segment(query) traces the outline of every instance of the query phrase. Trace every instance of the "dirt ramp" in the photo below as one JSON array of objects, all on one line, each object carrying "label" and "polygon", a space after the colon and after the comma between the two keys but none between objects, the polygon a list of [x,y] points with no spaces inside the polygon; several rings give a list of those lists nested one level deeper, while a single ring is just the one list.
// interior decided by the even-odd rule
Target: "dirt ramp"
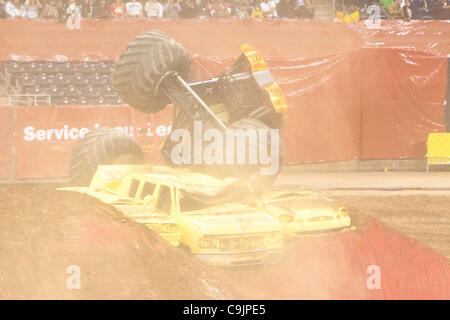
[{"label": "dirt ramp", "polygon": [[[450,265],[447,259],[421,243],[386,227],[381,222],[369,217],[364,223],[364,230],[332,234],[325,237],[318,237],[298,240],[288,247],[284,261],[281,265],[263,269],[262,279],[271,298],[278,299],[450,299]],[[370,277],[378,267],[380,272],[380,289],[374,289],[375,279]],[[367,285],[368,277],[370,285],[373,289],[369,289]]]},{"label": "dirt ramp", "polygon": [[[206,299],[236,298],[231,290],[201,263],[182,251],[172,247],[146,227],[128,219],[114,209],[93,198],[84,195],[63,191],[43,190],[30,186],[0,187],[0,297],[8,299],[47,299],[51,298],[72,299]],[[80,272],[80,289],[69,289],[67,285],[68,279],[75,274],[78,267]],[[71,277],[70,284],[77,282]]]}]

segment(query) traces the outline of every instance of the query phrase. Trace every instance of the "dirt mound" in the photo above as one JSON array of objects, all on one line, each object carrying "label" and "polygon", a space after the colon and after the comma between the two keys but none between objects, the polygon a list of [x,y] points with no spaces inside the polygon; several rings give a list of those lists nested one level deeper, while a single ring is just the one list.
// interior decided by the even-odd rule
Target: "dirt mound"
[{"label": "dirt mound", "polygon": [[[113,208],[89,196],[63,191],[45,190],[31,186],[0,187],[0,297],[8,299],[136,299],[205,299],[236,298],[235,294],[203,264],[191,256],[169,245],[156,234],[146,227],[127,218]],[[79,267],[80,272],[81,288],[70,290],[67,285],[68,280],[76,273],[69,266]]]},{"label": "dirt mound", "polygon": [[[223,271],[231,283],[240,284],[240,289],[247,295],[263,299],[450,299],[450,265],[447,259],[425,245],[390,228],[374,218],[358,215],[354,219],[357,223],[358,230],[332,234],[325,236],[302,238],[296,240],[287,245],[282,264],[250,270]],[[379,271],[380,288],[373,286],[374,265]]]},{"label": "dirt mound", "polygon": [[358,194],[353,194],[349,195],[344,193],[331,195],[332,198],[344,203],[348,207],[349,211],[357,214],[366,213],[380,220],[396,230],[428,245],[435,250],[450,259],[450,193],[441,195],[425,194],[404,194],[400,191],[396,192],[391,191],[377,192],[370,192],[366,191]]},{"label": "dirt mound", "polygon": [[[289,248],[284,264],[270,270],[270,274],[278,274],[277,282],[268,282],[275,298],[340,299],[450,299],[450,266],[446,258],[440,255],[421,243],[386,227],[382,223],[370,217],[366,229],[361,232],[351,231],[319,238],[311,238],[293,243]],[[367,281],[373,273],[374,267],[379,268],[380,289],[374,287],[368,288]]]}]

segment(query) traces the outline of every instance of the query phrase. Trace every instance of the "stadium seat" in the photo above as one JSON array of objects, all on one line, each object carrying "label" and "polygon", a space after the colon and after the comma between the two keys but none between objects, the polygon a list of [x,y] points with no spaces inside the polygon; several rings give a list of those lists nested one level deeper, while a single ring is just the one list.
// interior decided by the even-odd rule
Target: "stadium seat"
[{"label": "stadium seat", "polygon": [[91,86],[89,86],[82,89],[81,90],[81,94],[82,92],[83,96],[90,97],[97,97],[98,99],[99,94],[98,90],[96,90]]},{"label": "stadium seat", "polygon": [[54,85],[50,88],[49,92],[52,96],[53,97],[61,97],[63,96],[63,92],[60,87],[59,87],[55,85]]},{"label": "stadium seat", "polygon": [[426,166],[426,170],[428,173],[430,165],[446,165],[450,164],[450,133],[429,133],[427,141],[427,150],[426,157],[427,161]]},{"label": "stadium seat", "polygon": [[81,74],[79,73],[74,76],[75,77],[70,77],[69,80],[71,85],[79,87],[85,87],[87,84],[88,86],[88,79],[84,76]]},{"label": "stadium seat", "polygon": [[30,74],[35,74],[42,73],[42,66],[39,64],[35,62],[30,62],[32,63],[26,63],[24,66],[24,72],[26,72]]}]

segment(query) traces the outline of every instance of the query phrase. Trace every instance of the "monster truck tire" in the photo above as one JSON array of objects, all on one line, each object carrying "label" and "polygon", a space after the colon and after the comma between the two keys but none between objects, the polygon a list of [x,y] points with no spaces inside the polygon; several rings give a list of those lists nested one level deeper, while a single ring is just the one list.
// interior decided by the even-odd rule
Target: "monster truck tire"
[{"label": "monster truck tire", "polygon": [[[270,136],[267,144],[268,154],[273,160],[277,156],[279,166],[276,173],[268,175],[261,174],[261,164],[241,164],[233,165],[231,164],[204,166],[203,171],[209,174],[222,178],[230,176],[249,181],[253,188],[257,192],[262,192],[268,190],[272,185],[276,179],[282,167],[284,159],[284,143],[280,136],[279,143],[279,147],[275,149],[276,154],[271,155],[271,143]],[[263,129],[270,130],[270,128],[262,122],[253,118],[244,118],[231,124],[228,128],[236,130],[240,129],[245,131],[249,129]],[[249,143],[244,151],[246,162],[248,161],[250,152],[249,153],[250,148],[256,148],[258,158],[259,147],[255,144],[251,144]],[[235,147],[235,160],[237,152],[240,152]],[[224,164],[225,160],[226,153],[224,150]]]},{"label": "monster truck tire", "polygon": [[170,101],[165,95],[156,90],[156,85],[164,74],[169,71],[176,71],[183,79],[187,79],[189,74],[191,61],[188,53],[180,44],[163,33],[155,30],[151,30],[136,37],[127,47],[121,55],[114,66],[112,77],[112,83],[114,88],[125,102],[137,110],[148,113],[154,113],[164,108]]},{"label": "monster truck tire", "polygon": [[114,129],[106,128],[101,128],[87,133],[79,142],[73,152],[71,162],[70,171],[71,185],[78,186],[85,186],[89,184],[96,170],[99,165],[116,164],[142,164],[144,161],[144,154],[139,144],[131,137],[125,133]]}]

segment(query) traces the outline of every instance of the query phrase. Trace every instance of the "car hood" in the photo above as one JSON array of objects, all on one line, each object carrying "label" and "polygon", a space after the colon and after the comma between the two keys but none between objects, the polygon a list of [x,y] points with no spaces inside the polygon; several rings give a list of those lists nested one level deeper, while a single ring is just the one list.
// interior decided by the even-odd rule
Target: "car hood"
[{"label": "car hood", "polygon": [[315,211],[322,210],[325,212],[338,212],[341,207],[338,203],[333,200],[321,195],[310,195],[312,196],[296,197],[292,197],[281,199],[274,199],[262,200],[266,205],[278,207],[295,212]]},{"label": "car hood", "polygon": [[134,205],[122,204],[120,205],[115,205],[115,207],[128,217],[129,217],[138,222],[146,224],[166,224],[170,223],[172,224],[176,224],[175,220],[171,217],[157,209],[148,206],[140,205]]},{"label": "car hood", "polygon": [[227,204],[223,206],[216,206],[201,210],[189,212],[184,214],[180,217],[180,221],[184,224],[189,224],[196,228],[204,235],[212,234],[217,235],[227,235],[240,234],[238,235],[253,233],[281,232],[281,227],[276,219],[264,212],[258,211],[251,207],[240,205]]}]

